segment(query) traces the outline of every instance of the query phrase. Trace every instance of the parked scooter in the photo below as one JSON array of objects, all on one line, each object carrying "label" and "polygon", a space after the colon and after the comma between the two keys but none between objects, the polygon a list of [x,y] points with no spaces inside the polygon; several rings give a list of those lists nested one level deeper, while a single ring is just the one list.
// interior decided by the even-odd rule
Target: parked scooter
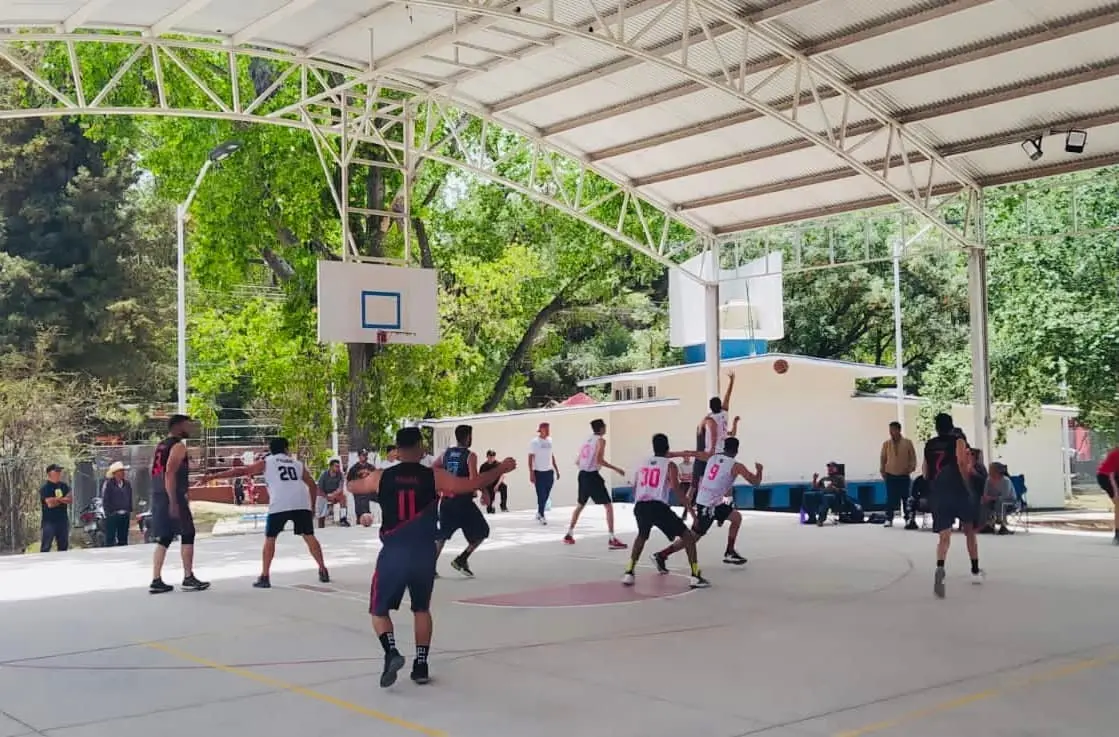
[{"label": "parked scooter", "polygon": [[86,535],[91,547],[104,547],[106,543],[106,517],[103,506],[103,500],[99,497],[94,497],[91,502],[81,509],[79,516],[80,524]]},{"label": "parked scooter", "polygon": [[139,505],[141,510],[135,517],[139,530],[145,543],[154,543],[156,539],[151,528],[151,524],[152,514],[146,501],[140,500]]}]

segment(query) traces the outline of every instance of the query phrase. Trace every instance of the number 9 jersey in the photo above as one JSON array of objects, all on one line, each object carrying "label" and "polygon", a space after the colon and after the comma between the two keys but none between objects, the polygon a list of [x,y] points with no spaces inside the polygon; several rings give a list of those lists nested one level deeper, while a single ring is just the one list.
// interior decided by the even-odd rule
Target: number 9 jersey
[{"label": "number 9 jersey", "polygon": [[698,484],[695,504],[705,507],[714,507],[720,505],[733,487],[735,459],[724,455],[717,454],[710,457],[707,462],[702,479],[693,482]]}]

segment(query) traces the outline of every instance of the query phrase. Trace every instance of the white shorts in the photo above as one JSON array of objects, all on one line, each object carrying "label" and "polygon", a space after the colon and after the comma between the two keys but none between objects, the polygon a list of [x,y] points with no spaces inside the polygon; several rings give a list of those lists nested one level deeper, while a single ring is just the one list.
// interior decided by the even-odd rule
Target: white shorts
[{"label": "white shorts", "polygon": [[322,518],[327,516],[329,507],[328,502],[325,496],[316,496],[315,517]]}]

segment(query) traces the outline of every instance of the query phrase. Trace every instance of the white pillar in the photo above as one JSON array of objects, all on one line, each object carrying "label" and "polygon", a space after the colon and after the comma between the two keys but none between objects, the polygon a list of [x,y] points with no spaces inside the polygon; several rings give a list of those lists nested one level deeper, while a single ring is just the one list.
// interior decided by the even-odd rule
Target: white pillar
[{"label": "white pillar", "polygon": [[991,420],[992,409],[991,401],[988,332],[987,287],[987,271],[986,254],[984,248],[974,247],[969,250],[968,269],[968,289],[973,378],[974,436],[970,438],[972,447],[982,450],[988,462],[992,457]]},{"label": "white pillar", "polygon": [[707,280],[705,287],[705,373],[708,399],[720,395],[719,373],[720,369],[720,298],[719,294],[720,248],[717,241],[713,240],[708,245],[710,257],[705,266],[710,265],[710,272],[703,274]]},{"label": "white pillar", "polygon": [[902,307],[900,264],[903,246],[902,241],[898,240],[895,245],[893,263],[893,299],[895,342],[896,402],[897,422],[901,424],[903,434],[905,430],[905,383]]},{"label": "white pillar", "polygon": [[186,204],[179,204],[176,211],[177,239],[177,395],[177,413],[186,415],[187,399],[186,329],[186,307],[185,302],[186,280],[185,251],[185,232]]}]

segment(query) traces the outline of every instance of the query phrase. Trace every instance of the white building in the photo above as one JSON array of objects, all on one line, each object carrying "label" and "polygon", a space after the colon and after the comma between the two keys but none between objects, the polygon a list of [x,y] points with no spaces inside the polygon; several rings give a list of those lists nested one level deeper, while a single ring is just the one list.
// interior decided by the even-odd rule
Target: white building
[{"label": "white building", "polygon": [[[729,415],[741,417],[738,435],[742,442],[741,458],[745,463],[761,462],[765,468],[765,487],[773,485],[771,502],[762,507],[787,508],[790,490],[804,486],[829,461],[845,463],[849,488],[865,481],[864,493],[884,497],[878,477],[878,453],[889,423],[898,415],[894,396],[856,394],[856,379],[893,378],[893,368],[789,355],[770,354],[723,361],[723,374],[733,369],[737,377]],[[575,503],[575,459],[580,446],[590,433],[590,421],[601,418],[608,424],[606,458],[628,470],[650,453],[650,437],[657,432],[667,433],[674,449],[694,449],[696,427],[708,407],[703,364],[691,364],[588,379],[580,383],[581,387],[608,386],[613,400],[596,405],[495,413],[429,421],[439,451],[453,444],[453,426],[464,423],[474,426],[474,448],[481,456],[490,448],[500,457],[515,456],[522,466],[509,481],[513,508],[531,508],[534,498],[528,483],[527,448],[540,422],[549,421],[561,478],[552,494],[556,505]],[[1070,484],[1066,453],[1067,421],[1076,415],[1074,408],[1045,407],[1036,426],[1011,433],[992,459],[1005,462],[1013,475],[1025,475],[1031,507],[1040,508],[1062,507]],[[904,405],[906,434],[915,435],[920,400],[909,397]],[[970,406],[957,406],[952,413],[958,425],[966,430],[974,425]],[[614,476],[607,481],[614,487],[628,487],[629,480]],[[785,361],[789,369],[781,375],[773,367],[778,360]],[[752,495],[739,496],[740,506],[752,506]]]}]

